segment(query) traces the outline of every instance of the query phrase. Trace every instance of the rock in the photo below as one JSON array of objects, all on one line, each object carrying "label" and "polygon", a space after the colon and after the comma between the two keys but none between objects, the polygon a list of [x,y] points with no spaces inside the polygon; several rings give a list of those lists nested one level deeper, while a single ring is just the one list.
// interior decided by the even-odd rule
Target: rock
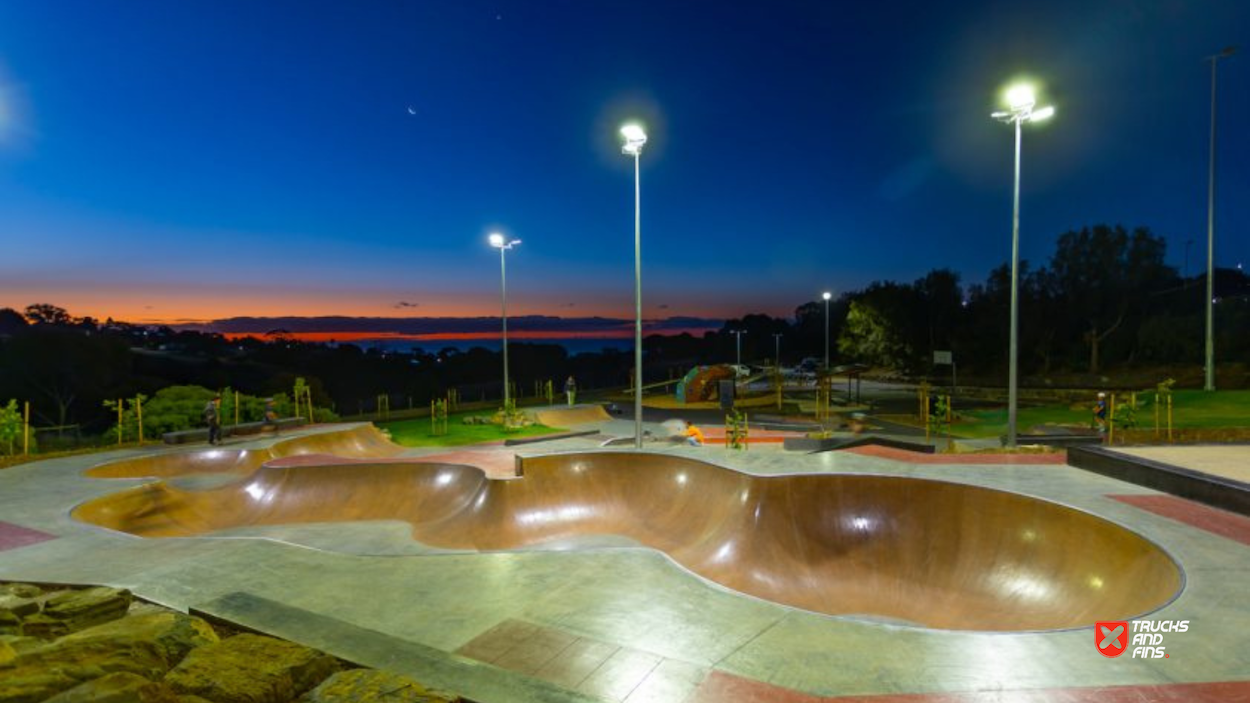
[{"label": "rock", "polygon": [[32,668],[27,667],[15,669],[5,668],[0,679],[0,701],[7,703],[37,703],[76,685],[79,681],[60,671],[52,671],[36,667]]},{"label": "rock", "polygon": [[[51,694],[90,679],[116,672],[127,672],[155,680],[159,679],[185,657],[192,648],[216,642],[217,638],[210,626],[201,619],[174,612],[140,615],[118,620],[63,637],[53,642],[20,652],[12,664],[18,672],[57,672],[69,681]],[[0,695],[0,701],[8,700]]]},{"label": "rock", "polygon": [[45,703],[180,703],[177,695],[163,683],[155,682],[131,673],[119,672],[89,681],[49,698]]},{"label": "rock", "polygon": [[[41,613],[37,613],[21,620],[17,626],[19,631],[24,635],[46,639],[52,639],[69,634],[71,625],[65,621],[51,618]],[[0,620],[4,616],[0,614]]]},{"label": "rock", "polygon": [[39,601],[32,598],[21,597],[14,595],[0,595],[0,617],[3,617],[4,613],[11,613],[19,618],[35,614],[39,612],[41,607]]},{"label": "rock", "polygon": [[[46,643],[35,638],[16,635],[0,635],[0,650],[4,649],[8,646],[15,654],[19,654],[42,646]],[[0,656],[0,664],[4,661]]]},{"label": "rock", "polygon": [[42,594],[42,589],[32,584],[18,583],[9,583],[5,584],[0,584],[0,594],[15,596],[21,598],[34,598]]},{"label": "rock", "polygon": [[67,591],[53,595],[44,604],[43,615],[52,620],[63,622],[71,632],[124,617],[133,599],[129,590],[104,587],[96,587],[82,590]]},{"label": "rock", "polygon": [[218,703],[286,703],[313,687],[338,670],[338,663],[334,658],[319,651],[273,638],[248,634],[240,634],[217,643],[195,649],[165,677],[165,683],[180,694],[194,694]]},{"label": "rock", "polygon": [[389,703],[457,703],[461,698],[430,691],[413,679],[393,673],[368,669],[353,669],[335,674],[302,697],[299,703],[363,703],[377,701]]},{"label": "rock", "polygon": [[0,611],[0,635],[16,635],[21,634],[22,630],[21,618],[12,612]]}]

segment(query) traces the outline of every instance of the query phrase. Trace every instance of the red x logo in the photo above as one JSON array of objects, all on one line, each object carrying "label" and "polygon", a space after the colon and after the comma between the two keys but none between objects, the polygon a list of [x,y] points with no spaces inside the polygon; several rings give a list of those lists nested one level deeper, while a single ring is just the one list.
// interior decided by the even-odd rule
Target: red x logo
[{"label": "red x logo", "polygon": [[1106,657],[1113,658],[1123,654],[1128,645],[1128,623],[1124,621],[1111,621],[1109,622],[1097,622],[1095,628],[1095,642],[1099,653]]}]

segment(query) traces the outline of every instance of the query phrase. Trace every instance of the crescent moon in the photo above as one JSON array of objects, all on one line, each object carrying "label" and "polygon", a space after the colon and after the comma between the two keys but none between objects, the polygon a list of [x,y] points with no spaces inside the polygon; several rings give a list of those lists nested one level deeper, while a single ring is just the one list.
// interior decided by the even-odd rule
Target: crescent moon
[{"label": "crescent moon", "polygon": [[415,109],[413,107],[409,106],[407,110],[410,115],[415,115],[416,113]]}]

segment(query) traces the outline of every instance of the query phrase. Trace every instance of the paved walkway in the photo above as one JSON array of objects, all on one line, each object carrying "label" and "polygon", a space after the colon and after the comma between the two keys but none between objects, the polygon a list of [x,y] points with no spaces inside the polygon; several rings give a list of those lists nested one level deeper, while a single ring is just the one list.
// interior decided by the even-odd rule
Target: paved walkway
[{"label": "paved walkway", "polygon": [[[91,465],[139,455],[135,450],[51,460],[0,471],[0,579],[107,584],[131,588],[140,596],[179,608],[215,613],[372,665],[396,669],[483,701],[809,701],[874,695],[874,701],[1250,701],[1250,600],[1244,596],[1250,575],[1250,528],[1225,512],[1207,510],[1195,525],[1182,520],[1200,506],[1056,463],[914,463],[905,454],[840,452],[806,455],[764,445],[739,453],[718,447],[666,447],[662,450],[760,474],[844,472],[939,478],[1019,492],[1076,507],[1129,527],[1168,550],[1187,573],[1182,595],[1148,618],[1190,620],[1188,633],[1165,635],[1166,659],[1105,658],[1094,648],[1093,628],[1051,632],[985,633],[923,629],[852,617],[829,617],[750,598],[698,578],[657,552],[604,539],[523,551],[452,554],[413,543],[407,524],[388,521],[237,528],[214,537],[143,539],[79,523],[69,516],[75,504],[152,480],[85,477]],[[523,455],[594,448],[597,441],[574,438],[505,450]],[[508,456],[479,457],[493,476],[507,472]],[[237,476],[170,478],[213,485]],[[456,459],[480,463],[472,455],[503,448],[457,451]],[[1173,511],[1139,508],[1144,497]],[[448,451],[406,451],[405,456],[448,455]],[[259,449],[273,440],[254,440],[236,446]]]}]

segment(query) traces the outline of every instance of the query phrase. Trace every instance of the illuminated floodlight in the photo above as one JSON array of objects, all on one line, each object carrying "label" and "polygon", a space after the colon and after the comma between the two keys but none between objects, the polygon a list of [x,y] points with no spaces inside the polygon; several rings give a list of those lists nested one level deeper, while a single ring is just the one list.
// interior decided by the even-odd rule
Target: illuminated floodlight
[{"label": "illuminated floodlight", "polygon": [[1017,84],[1012,86],[1006,91],[1005,96],[1008,105],[1013,111],[1018,110],[1032,108],[1036,103],[1036,95],[1033,86],[1026,84]]},{"label": "illuminated floodlight", "polygon": [[517,239],[508,240],[501,233],[491,233],[488,238],[491,246],[495,248],[504,249],[510,249],[515,245],[522,244],[521,240]]},{"label": "illuminated floodlight", "polygon": [[1035,89],[1032,85],[1025,83],[1011,85],[1004,93],[1004,99],[1008,106],[1007,110],[993,112],[991,116],[997,120],[1008,123],[1018,123],[1044,120],[1054,115],[1055,111],[1053,105],[1035,109],[1037,100]]},{"label": "illuminated floodlight", "polygon": [[833,293],[829,292],[825,292],[823,293],[822,294],[822,298],[827,301],[831,299]]},{"label": "illuminated floodlight", "polygon": [[621,128],[620,132],[625,141],[621,151],[626,154],[635,155],[640,154],[643,146],[647,141],[647,137],[641,126],[633,123],[625,125]]}]

